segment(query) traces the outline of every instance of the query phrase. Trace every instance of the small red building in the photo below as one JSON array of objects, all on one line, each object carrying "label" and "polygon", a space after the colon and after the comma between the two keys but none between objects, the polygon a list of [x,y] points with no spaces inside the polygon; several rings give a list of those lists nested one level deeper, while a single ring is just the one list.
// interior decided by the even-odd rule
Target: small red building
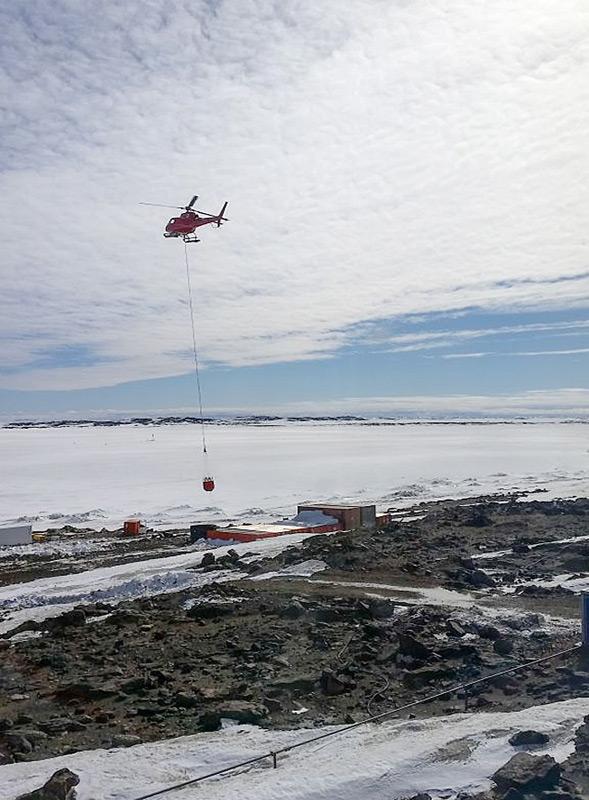
[{"label": "small red building", "polygon": [[373,504],[360,506],[313,503],[305,503],[298,506],[296,518],[275,523],[271,523],[220,528],[212,525],[208,529],[204,526],[192,526],[200,529],[205,539],[214,540],[248,542],[295,533],[309,533],[318,534],[357,529],[362,527],[373,528],[377,525],[376,508]]}]

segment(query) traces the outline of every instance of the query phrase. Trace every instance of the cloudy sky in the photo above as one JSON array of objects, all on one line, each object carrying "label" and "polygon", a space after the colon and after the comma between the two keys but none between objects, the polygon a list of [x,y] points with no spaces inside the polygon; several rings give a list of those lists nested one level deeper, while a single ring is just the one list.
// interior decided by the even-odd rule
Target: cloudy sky
[{"label": "cloudy sky", "polygon": [[335,411],[514,412],[557,410],[580,414],[589,399],[589,178],[589,7],[584,0],[172,0],[131,1],[17,0],[0,8],[2,279],[0,317],[0,401],[6,414],[190,408],[194,398],[183,243],[161,237],[169,212],[139,202],[182,204],[198,192],[200,208],[214,212],[228,199],[228,224],[205,230],[190,252],[206,402],[209,409]]}]

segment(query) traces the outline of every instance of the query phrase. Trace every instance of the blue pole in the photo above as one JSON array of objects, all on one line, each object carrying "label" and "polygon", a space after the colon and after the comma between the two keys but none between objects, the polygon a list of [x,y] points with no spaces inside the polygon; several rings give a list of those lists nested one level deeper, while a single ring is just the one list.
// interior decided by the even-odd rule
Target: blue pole
[{"label": "blue pole", "polygon": [[589,593],[583,593],[581,598],[582,608],[582,642],[585,648],[589,648]]}]

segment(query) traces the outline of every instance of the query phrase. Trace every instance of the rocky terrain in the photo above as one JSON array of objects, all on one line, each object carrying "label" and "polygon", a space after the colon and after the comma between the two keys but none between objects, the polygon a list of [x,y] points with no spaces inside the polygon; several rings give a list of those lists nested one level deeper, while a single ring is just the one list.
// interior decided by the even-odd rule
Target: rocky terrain
[{"label": "rocky terrain", "polygon": [[[212,551],[204,555],[198,571],[223,574],[224,582],[114,605],[97,603],[78,607],[58,617],[26,622],[0,637],[0,763],[38,759],[89,748],[123,746],[219,728],[225,719],[284,729],[350,722],[446,691],[443,696],[401,713],[400,717],[513,710],[589,694],[589,661],[580,651],[463,690],[460,685],[576,645],[579,638],[578,601],[572,593],[504,593],[507,587],[560,574],[574,565],[576,575],[584,574],[585,542],[556,544],[559,540],[589,535],[589,501],[519,503],[508,499],[467,504],[448,502],[419,507],[409,522],[394,521],[385,530],[312,537],[272,558],[255,561],[231,552],[217,559]],[[447,589],[464,604],[420,603],[419,591]],[[310,576],[287,579],[283,570],[296,564],[322,563],[326,568]],[[580,769],[572,757],[562,776]],[[477,558],[497,551],[502,554],[492,558]],[[489,795],[517,800],[518,795]]]},{"label": "rocky terrain", "polygon": [[[249,587],[213,584],[196,593],[191,591],[118,605],[80,608],[41,624],[43,636],[5,648],[1,677],[4,699],[0,706],[0,738],[6,759],[38,758],[78,749],[157,739],[219,728],[223,718],[283,728],[347,722],[388,709],[574,644],[576,635],[552,635],[544,629],[542,616],[531,613],[493,623],[442,608],[396,608],[390,600],[316,596],[291,597],[261,585]],[[504,676],[465,692],[459,691],[415,709],[415,714],[451,713],[464,710],[514,710],[538,703],[569,698],[589,692],[589,673],[581,655],[564,661],[556,660],[514,676]]]},{"label": "rocky terrain", "polygon": [[535,598],[530,607],[577,613],[578,601],[565,589],[547,589],[537,584],[571,571],[578,577],[589,576],[589,500],[521,502],[515,495],[507,498],[463,502],[449,501],[419,505],[383,530],[357,532],[335,536],[318,536],[306,541],[299,550],[289,549],[274,558],[256,563],[259,573],[310,558],[322,558],[330,568],[321,577],[328,579],[358,580],[393,585],[419,587],[440,587],[461,591],[483,591],[498,594],[508,587],[515,591],[514,606],[526,607],[526,598]]}]

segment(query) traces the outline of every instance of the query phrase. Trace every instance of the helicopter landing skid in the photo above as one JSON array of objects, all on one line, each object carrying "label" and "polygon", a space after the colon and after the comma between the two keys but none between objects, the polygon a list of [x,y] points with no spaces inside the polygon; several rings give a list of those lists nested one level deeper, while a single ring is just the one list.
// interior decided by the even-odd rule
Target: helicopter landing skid
[{"label": "helicopter landing skid", "polygon": [[183,236],[183,241],[186,243],[196,243],[202,241],[194,235],[192,236],[188,235],[184,235],[186,236]]}]

